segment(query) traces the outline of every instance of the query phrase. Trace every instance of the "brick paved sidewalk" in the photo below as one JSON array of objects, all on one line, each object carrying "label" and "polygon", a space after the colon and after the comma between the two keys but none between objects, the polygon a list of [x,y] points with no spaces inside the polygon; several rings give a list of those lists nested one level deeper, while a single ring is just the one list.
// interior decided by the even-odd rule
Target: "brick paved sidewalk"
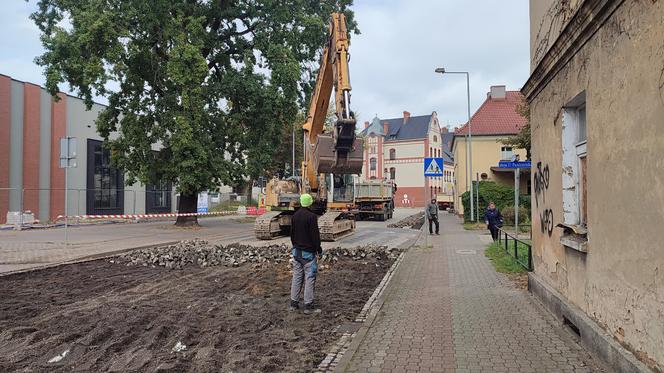
[{"label": "brick paved sidewalk", "polygon": [[441,218],[442,236],[434,236],[433,248],[414,248],[409,251],[386,289],[384,304],[354,351],[348,351],[347,362],[338,367],[347,372],[588,372],[603,371],[597,364],[551,316],[544,311],[526,291],[515,288],[505,276],[497,273],[483,254],[486,243],[477,232],[465,231],[456,217],[445,214]]}]

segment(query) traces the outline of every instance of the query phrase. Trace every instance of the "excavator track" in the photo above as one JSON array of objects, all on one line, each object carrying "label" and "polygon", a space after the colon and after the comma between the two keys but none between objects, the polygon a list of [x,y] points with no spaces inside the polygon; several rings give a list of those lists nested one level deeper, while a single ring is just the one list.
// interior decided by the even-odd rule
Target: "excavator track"
[{"label": "excavator track", "polygon": [[323,241],[334,241],[339,238],[353,233],[355,228],[355,221],[347,217],[346,213],[339,211],[328,211],[319,218],[318,222],[321,239]]},{"label": "excavator track", "polygon": [[262,215],[257,218],[254,224],[254,231],[256,238],[263,240],[268,240],[276,238],[280,236],[282,231],[280,224],[280,216],[282,213],[282,211],[269,211]]}]

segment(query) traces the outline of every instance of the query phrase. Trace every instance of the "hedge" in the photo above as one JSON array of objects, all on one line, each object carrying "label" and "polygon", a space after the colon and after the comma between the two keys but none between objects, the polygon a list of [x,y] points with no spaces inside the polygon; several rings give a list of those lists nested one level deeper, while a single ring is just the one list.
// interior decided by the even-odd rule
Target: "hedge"
[{"label": "hedge", "polygon": [[[493,201],[498,209],[502,212],[506,208],[511,207],[513,213],[514,201],[514,188],[509,186],[491,181],[479,181],[479,217],[476,218],[480,222],[484,220],[484,213],[488,205],[489,201]],[[530,220],[531,210],[531,201],[529,195],[520,195],[520,220],[525,222]],[[469,192],[466,192],[461,195],[464,208],[464,221],[470,222],[470,207]],[[478,184],[474,183],[475,187]]]}]

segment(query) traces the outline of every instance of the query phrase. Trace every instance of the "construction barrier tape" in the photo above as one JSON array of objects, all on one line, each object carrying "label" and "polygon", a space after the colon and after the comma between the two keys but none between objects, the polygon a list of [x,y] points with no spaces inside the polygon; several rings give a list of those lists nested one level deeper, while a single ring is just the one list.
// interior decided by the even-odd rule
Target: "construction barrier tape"
[{"label": "construction barrier tape", "polygon": [[[233,215],[237,213],[234,211],[224,211],[220,212],[212,212],[190,213],[173,213],[151,214],[130,214],[108,215],[83,215],[69,216],[68,219],[126,219],[149,218],[171,217],[188,216],[216,216]],[[60,215],[55,219],[58,220],[65,219],[65,215]]]}]

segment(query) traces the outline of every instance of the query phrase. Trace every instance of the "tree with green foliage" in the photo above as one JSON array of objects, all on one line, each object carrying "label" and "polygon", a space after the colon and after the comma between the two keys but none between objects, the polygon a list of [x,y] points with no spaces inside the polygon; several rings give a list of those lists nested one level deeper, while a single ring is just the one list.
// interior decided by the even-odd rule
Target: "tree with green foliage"
[{"label": "tree with green foliage", "polygon": [[503,144],[526,150],[526,159],[531,160],[531,138],[530,115],[530,109],[528,104],[524,98],[521,104],[517,105],[516,111],[522,116],[527,119],[526,124],[522,127],[517,135],[511,136],[505,139],[498,140]]},{"label": "tree with green foliage", "polygon": [[[41,39],[46,52],[35,61],[45,68],[47,90],[54,96],[60,84],[67,83],[91,108],[94,96],[107,97],[108,107],[97,117],[96,126],[111,151],[114,164],[125,172],[128,183],[162,180],[174,182],[180,194],[179,212],[195,212],[198,191],[215,189],[222,183],[231,184],[244,178],[254,179],[275,167],[274,154],[284,139],[284,127],[290,127],[312,91],[319,53],[327,41],[329,16],[334,11],[345,12],[350,32],[356,29],[351,9],[352,0],[262,0],[37,0],[38,8],[31,16],[41,31]],[[177,225],[195,224],[198,220],[179,217]]]}]

